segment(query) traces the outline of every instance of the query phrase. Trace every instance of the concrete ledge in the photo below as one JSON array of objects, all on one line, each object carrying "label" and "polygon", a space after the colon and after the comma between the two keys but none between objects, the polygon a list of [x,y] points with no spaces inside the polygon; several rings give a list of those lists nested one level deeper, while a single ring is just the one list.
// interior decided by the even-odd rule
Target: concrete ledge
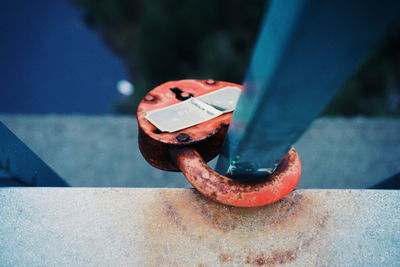
[{"label": "concrete ledge", "polygon": [[261,208],[246,209],[223,206],[205,199],[194,191],[189,189],[67,188],[1,188],[0,193],[0,212],[2,220],[0,231],[0,252],[2,265],[7,266],[217,266],[273,266],[281,264],[291,266],[392,266],[400,261],[400,191],[360,190],[297,190],[280,202]]}]

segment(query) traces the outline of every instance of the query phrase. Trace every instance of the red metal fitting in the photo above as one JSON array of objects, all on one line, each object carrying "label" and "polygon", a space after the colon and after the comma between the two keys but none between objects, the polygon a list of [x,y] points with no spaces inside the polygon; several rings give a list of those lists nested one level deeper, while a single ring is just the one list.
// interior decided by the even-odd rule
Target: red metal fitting
[{"label": "red metal fitting", "polygon": [[192,127],[171,133],[163,132],[159,130],[145,118],[146,113],[182,102],[189,95],[196,97],[230,86],[241,88],[243,87],[237,84],[226,82],[210,80],[181,80],[167,82],[151,90],[142,100],[139,104],[137,112],[137,119],[139,127],[139,148],[145,159],[153,166],[160,169],[170,171],[180,171],[170,156],[170,148],[177,147],[191,147],[195,149],[199,152],[203,159],[207,162],[219,154],[221,148],[233,113],[228,113]]},{"label": "red metal fitting", "polygon": [[280,161],[278,167],[273,174],[266,176],[264,180],[256,183],[246,183],[231,179],[215,172],[205,163],[219,154],[232,116],[232,112],[220,116],[213,119],[180,131],[169,133],[161,132],[145,118],[146,113],[178,103],[190,97],[197,97],[220,89],[229,86],[233,86],[242,89],[242,86],[233,83],[210,80],[183,80],[164,83],[148,93],[140,103],[137,112],[137,117],[139,128],[139,147],[146,160],[152,165],[160,169],[171,171],[181,171],[192,185],[203,195],[213,200],[227,205],[243,207],[251,207],[262,206],[280,200],[292,191],[298,183],[301,173],[301,163],[298,153],[292,148]]},{"label": "red metal fitting", "polygon": [[252,207],[263,206],[277,201],[281,199],[291,192],[297,186],[301,173],[301,163],[297,151],[293,148],[283,157],[274,173],[265,177],[265,180],[255,183],[245,183],[234,180],[219,174],[210,168],[195,149],[185,148],[176,150],[173,155],[179,168],[191,184],[203,195],[215,201],[228,205],[240,207]]}]

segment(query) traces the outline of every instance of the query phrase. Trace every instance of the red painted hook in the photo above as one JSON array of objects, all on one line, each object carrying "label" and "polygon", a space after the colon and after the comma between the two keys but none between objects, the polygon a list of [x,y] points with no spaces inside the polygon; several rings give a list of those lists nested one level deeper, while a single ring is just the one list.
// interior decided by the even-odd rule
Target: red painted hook
[{"label": "red painted hook", "polygon": [[301,162],[297,151],[293,148],[281,159],[275,172],[262,181],[257,183],[245,183],[231,179],[220,174],[211,169],[196,150],[191,148],[181,148],[174,150],[171,154],[176,164],[191,184],[203,195],[217,202],[232,206],[243,207],[254,207],[266,205],[277,201],[281,199],[291,192],[297,186],[301,173]]},{"label": "red painted hook", "polygon": [[294,189],[299,180],[301,172],[301,162],[296,150],[292,149],[281,159],[277,170],[262,181],[257,183],[244,183],[221,175],[212,170],[206,163],[219,154],[221,148],[227,132],[228,127],[233,113],[227,113],[213,119],[176,132],[161,132],[146,119],[146,114],[151,111],[164,108],[182,102],[182,94],[198,97],[231,86],[241,89],[241,85],[227,82],[211,80],[181,80],[167,82],[151,90],[140,103],[137,113],[137,118],[139,126],[139,147],[146,160],[155,167],[163,170],[174,171],[181,171],[193,186],[204,195],[213,200],[227,205],[245,207],[253,207],[265,205],[282,199]]}]

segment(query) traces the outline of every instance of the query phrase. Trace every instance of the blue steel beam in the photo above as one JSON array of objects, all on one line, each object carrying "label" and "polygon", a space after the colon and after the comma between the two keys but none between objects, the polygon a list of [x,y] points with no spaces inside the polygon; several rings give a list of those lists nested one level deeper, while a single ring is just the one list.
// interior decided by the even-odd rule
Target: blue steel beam
[{"label": "blue steel beam", "polygon": [[245,89],[240,98],[230,126],[223,150],[216,167],[218,172],[236,179],[255,179],[259,174],[263,175],[274,170],[277,162],[290,148],[325,107],[337,91],[374,48],[397,23],[400,12],[400,1],[342,0],[331,1],[305,0],[282,1],[278,0],[271,2],[259,36],[245,81]]},{"label": "blue steel beam", "polygon": [[1,122],[0,123],[0,186],[41,186],[60,187],[69,186],[66,182],[45,163]]}]

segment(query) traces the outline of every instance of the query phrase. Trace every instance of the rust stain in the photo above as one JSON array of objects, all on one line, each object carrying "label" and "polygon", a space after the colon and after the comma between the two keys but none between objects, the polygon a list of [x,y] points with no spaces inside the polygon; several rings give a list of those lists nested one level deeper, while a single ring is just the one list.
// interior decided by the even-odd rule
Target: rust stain
[{"label": "rust stain", "polygon": [[255,254],[251,252],[245,257],[244,262],[246,264],[250,264],[256,266],[275,266],[292,262],[296,260],[298,256],[296,251],[290,250],[273,250],[269,256],[268,255],[267,257],[265,252],[259,252]]},{"label": "rust stain", "polygon": [[261,253],[257,254],[251,263],[254,265],[260,266],[265,265],[266,260],[265,257],[264,253],[263,252],[259,252]]},{"label": "rust stain", "polygon": [[298,256],[296,251],[287,250],[285,251],[273,251],[269,257],[265,261],[267,265],[272,266],[289,263],[290,262],[292,262],[297,259]]},{"label": "rust stain", "polygon": [[[180,213],[184,214],[202,225],[205,223],[215,229],[224,232],[228,232],[236,229],[240,222],[244,228],[254,230],[259,229],[259,225],[269,226],[270,231],[277,227],[285,227],[295,225],[297,220],[301,221],[313,228],[317,227],[322,229],[325,228],[329,220],[329,212],[320,211],[312,216],[304,218],[304,214],[311,215],[308,213],[314,213],[312,209],[313,201],[297,191],[292,192],[290,196],[276,203],[266,207],[254,208],[240,208],[222,205],[209,200],[196,191],[194,189],[182,203],[176,203],[167,198],[163,202],[164,214],[174,222],[178,226],[186,228],[185,224],[182,220]],[[269,216],[258,216],[266,210],[274,210],[266,215]],[[185,210],[182,209],[183,202],[185,203]],[[252,218],[252,220],[242,220],[247,218]]]},{"label": "rust stain", "polygon": [[183,231],[185,231],[187,230],[185,225],[182,224],[182,221],[179,214],[178,213],[177,209],[174,206],[174,205],[168,202],[165,202],[163,208],[164,212],[167,217],[171,219],[171,220],[177,227]]},{"label": "rust stain", "polygon": [[307,205],[307,203],[302,203],[307,201],[303,195],[298,193],[299,192],[295,191],[291,193],[291,197],[288,197],[281,200],[277,203],[276,214],[276,216],[267,218],[268,220],[264,222],[266,223],[275,226],[277,226],[290,219],[292,215],[294,217],[297,213],[301,212],[303,205]]},{"label": "rust stain", "polygon": [[229,254],[225,253],[221,253],[219,256],[219,259],[220,263],[227,263],[231,261],[232,260],[232,256]]},{"label": "rust stain", "polygon": [[[196,191],[193,191],[190,198],[188,202],[195,213],[196,217],[191,214],[191,219],[202,226],[205,223],[213,228],[222,232],[228,232],[235,229],[237,225],[239,219],[239,215],[228,211],[234,209],[233,207],[225,207],[219,204],[211,202],[201,195]],[[162,204],[164,213],[169,220],[178,227],[181,231],[186,231],[188,227],[184,224],[190,223],[190,221],[184,222],[180,213],[183,210],[179,210],[174,203],[167,199],[165,199]],[[192,223],[190,227],[196,227]],[[202,235],[199,235],[199,239],[202,239]],[[221,212],[221,206],[223,210]]]},{"label": "rust stain", "polygon": [[248,255],[248,257],[247,255],[244,261],[245,264],[250,264],[251,262],[251,256]]},{"label": "rust stain", "polygon": [[330,216],[326,211],[319,219],[318,224],[318,226],[322,229],[326,227],[327,226],[328,220]]},{"label": "rust stain", "polygon": [[[227,212],[225,213],[220,211],[220,206],[213,205],[206,201],[203,196],[202,196],[197,192],[192,195],[194,196],[193,203],[200,212],[200,214],[204,221],[215,229],[225,232],[227,232],[235,229],[237,225],[238,216],[234,214]],[[230,209],[230,207],[226,207],[226,211]]]},{"label": "rust stain", "polygon": [[[241,208],[225,206],[207,199],[196,191],[172,191],[167,190],[161,191],[150,206],[146,210],[146,218],[150,218],[146,224],[144,236],[148,236],[149,247],[154,255],[159,255],[157,260],[161,259],[166,264],[176,262],[176,250],[180,256],[191,254],[195,261],[203,264],[212,265],[212,253],[220,264],[237,265],[273,266],[295,262],[306,252],[308,256],[312,250],[315,262],[323,254],[326,243],[324,239],[334,221],[323,203],[313,195],[308,195],[301,191],[292,192],[288,197],[271,205],[258,208]],[[251,253],[248,248],[255,248]],[[319,255],[315,254],[317,250]]]}]

